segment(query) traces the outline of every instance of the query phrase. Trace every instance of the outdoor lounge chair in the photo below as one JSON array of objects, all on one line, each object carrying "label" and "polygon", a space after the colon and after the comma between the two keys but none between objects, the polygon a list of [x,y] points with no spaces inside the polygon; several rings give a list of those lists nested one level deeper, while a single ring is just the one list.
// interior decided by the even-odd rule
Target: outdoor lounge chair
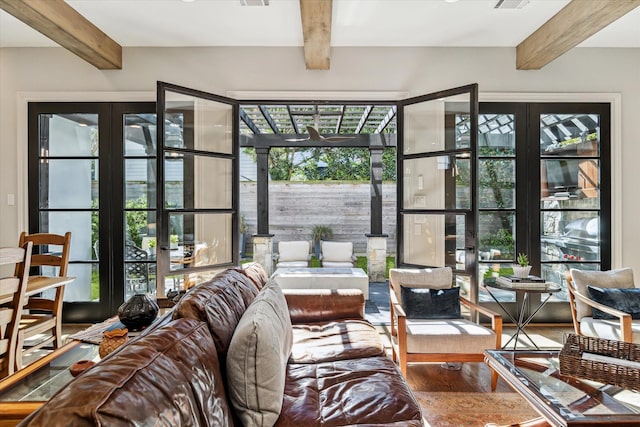
[{"label": "outdoor lounge chair", "polygon": [[344,242],[322,241],[321,244],[321,254],[320,258],[322,267],[327,268],[351,268],[355,266],[356,259],[357,259],[353,252],[353,242]]},{"label": "outdoor lounge chair", "polygon": [[276,268],[304,268],[309,267],[311,258],[310,249],[311,245],[309,241],[282,241],[278,243],[278,254],[274,257],[276,262]]}]

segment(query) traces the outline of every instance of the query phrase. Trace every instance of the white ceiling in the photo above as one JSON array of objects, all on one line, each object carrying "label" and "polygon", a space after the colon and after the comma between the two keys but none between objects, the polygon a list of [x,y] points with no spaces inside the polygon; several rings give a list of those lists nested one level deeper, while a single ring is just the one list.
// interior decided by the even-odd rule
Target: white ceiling
[{"label": "white ceiling", "polygon": [[[460,0],[456,2],[441,0],[334,0],[331,46],[378,46],[515,47],[569,2],[569,0],[531,0],[523,9],[494,9],[497,0]],[[242,6],[239,0],[197,0],[190,2],[179,0],[66,0],[69,4],[123,47],[182,46],[303,46],[299,0],[269,0],[270,6]],[[640,47],[640,8],[637,8],[579,45],[583,47]],[[24,47],[57,46],[53,42],[0,9],[0,47]]]}]

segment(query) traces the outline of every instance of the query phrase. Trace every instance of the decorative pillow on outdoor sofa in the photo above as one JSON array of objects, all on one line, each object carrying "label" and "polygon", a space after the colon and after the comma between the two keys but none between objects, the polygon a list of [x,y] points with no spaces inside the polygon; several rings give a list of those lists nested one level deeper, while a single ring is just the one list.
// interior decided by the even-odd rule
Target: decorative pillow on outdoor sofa
[{"label": "decorative pillow on outdoor sofa", "polygon": [[287,362],[291,352],[293,339],[292,334],[292,327],[286,300],[278,284],[272,279],[259,293],[240,319],[232,338],[227,356],[227,375],[230,399],[244,426],[273,426],[279,417],[283,401]]},{"label": "decorative pillow on outdoor sofa", "polygon": [[452,319],[461,318],[459,294],[460,288],[456,287],[448,289],[438,289],[416,288],[401,286],[402,305],[408,318],[415,319]]},{"label": "decorative pillow on outdoor sofa", "polygon": [[[633,319],[640,319],[640,288],[603,288],[592,286],[587,286],[589,297],[594,301],[631,315]],[[601,319],[614,320],[618,318],[614,316],[597,309],[593,308],[593,319]]]}]

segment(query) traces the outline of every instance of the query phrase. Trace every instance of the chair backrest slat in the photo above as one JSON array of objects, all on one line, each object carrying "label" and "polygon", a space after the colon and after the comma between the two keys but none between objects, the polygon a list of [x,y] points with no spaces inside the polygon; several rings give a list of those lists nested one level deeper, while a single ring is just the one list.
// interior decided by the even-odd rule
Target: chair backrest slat
[{"label": "chair backrest slat", "polygon": [[[66,276],[69,262],[71,237],[71,232],[67,232],[63,235],[48,233],[40,233],[28,234],[22,231],[19,241],[20,246],[27,242],[32,242],[34,246],[39,246],[32,255],[31,260],[31,266],[37,267],[46,266],[59,267],[58,276]],[[51,253],[47,252],[53,250],[48,246],[60,246],[59,252]]]}]

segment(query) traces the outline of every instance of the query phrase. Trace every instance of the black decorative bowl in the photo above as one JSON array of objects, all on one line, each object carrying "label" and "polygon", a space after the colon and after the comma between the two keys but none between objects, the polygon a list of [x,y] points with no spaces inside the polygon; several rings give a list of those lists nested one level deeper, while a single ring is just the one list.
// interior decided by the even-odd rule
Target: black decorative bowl
[{"label": "black decorative bowl", "polygon": [[157,316],[159,309],[157,303],[146,294],[135,294],[127,301],[120,306],[118,310],[118,315],[121,322],[131,331],[139,330],[151,324]]}]

